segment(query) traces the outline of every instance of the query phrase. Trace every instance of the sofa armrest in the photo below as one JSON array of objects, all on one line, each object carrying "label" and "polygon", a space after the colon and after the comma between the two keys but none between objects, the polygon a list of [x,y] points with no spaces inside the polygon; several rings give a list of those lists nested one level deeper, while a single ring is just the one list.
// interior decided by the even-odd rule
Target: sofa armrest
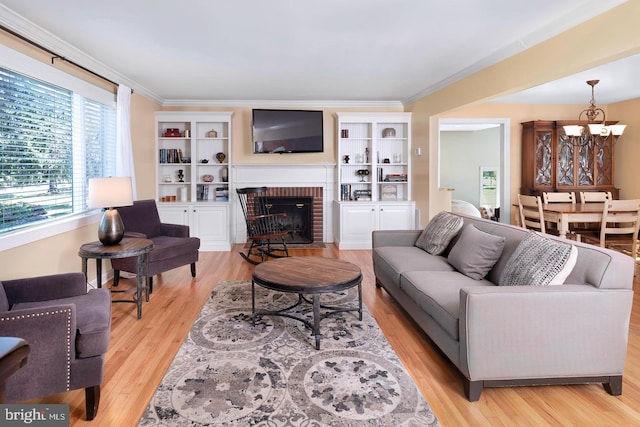
[{"label": "sofa armrest", "polygon": [[422,231],[423,230],[377,230],[372,232],[372,243],[373,247],[394,246],[413,246]]},{"label": "sofa armrest", "polygon": [[26,340],[30,347],[30,353],[27,365],[10,378],[7,383],[7,389],[12,391],[10,398],[16,400],[22,400],[69,390],[70,377],[72,361],[76,359],[76,309],[74,304],[60,304],[43,307],[0,312],[0,335],[18,337]]},{"label": "sofa armrest", "polygon": [[189,226],[185,225],[175,224],[161,223],[161,235],[172,237],[189,237]]},{"label": "sofa armrest", "polygon": [[559,286],[526,286],[469,288],[460,290],[460,369],[470,381],[493,379],[572,377],[603,375],[622,375],[626,353],[633,291],[626,289],[600,289],[587,285],[563,285]]},{"label": "sofa armrest", "polygon": [[7,297],[8,301],[10,305],[18,303],[44,301],[58,299],[80,295],[87,293],[87,284],[84,274],[80,272],[66,273],[11,280],[2,281]]}]

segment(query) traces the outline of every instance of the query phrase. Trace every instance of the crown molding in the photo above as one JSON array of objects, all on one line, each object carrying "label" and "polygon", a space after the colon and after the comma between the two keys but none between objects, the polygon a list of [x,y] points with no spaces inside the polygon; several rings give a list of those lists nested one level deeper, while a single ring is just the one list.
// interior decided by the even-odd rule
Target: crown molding
[{"label": "crown molding", "polygon": [[265,107],[300,108],[328,107],[343,108],[403,108],[401,101],[361,101],[339,100],[235,100],[203,100],[181,99],[170,99],[164,101],[161,105],[169,107],[185,106],[214,107],[252,107],[261,106]]}]

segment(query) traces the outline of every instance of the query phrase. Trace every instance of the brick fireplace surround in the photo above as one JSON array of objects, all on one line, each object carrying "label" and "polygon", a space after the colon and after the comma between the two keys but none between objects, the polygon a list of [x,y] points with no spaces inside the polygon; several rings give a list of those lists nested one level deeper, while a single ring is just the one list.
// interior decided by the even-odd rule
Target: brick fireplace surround
[{"label": "brick fireplace surround", "polygon": [[312,197],[313,201],[313,242],[323,242],[323,224],[324,220],[323,216],[324,212],[323,205],[324,201],[323,196],[323,187],[268,187],[267,193],[267,197]]},{"label": "brick fireplace surround", "polygon": [[[267,186],[269,197],[313,197],[313,242],[319,242],[330,243],[334,241],[333,230],[334,219],[335,181],[335,164],[281,164],[277,162],[278,156],[272,158],[274,163],[268,164],[235,164],[229,171],[232,177],[235,188]],[[239,206],[233,205],[233,212],[234,216],[233,235],[234,242],[246,242],[246,229],[242,212]]]}]

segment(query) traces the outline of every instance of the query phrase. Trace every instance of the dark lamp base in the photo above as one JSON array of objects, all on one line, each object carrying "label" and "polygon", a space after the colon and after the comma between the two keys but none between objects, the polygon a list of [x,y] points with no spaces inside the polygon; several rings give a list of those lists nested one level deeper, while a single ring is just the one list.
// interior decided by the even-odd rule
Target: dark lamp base
[{"label": "dark lamp base", "polygon": [[104,213],[99,225],[98,232],[99,241],[104,245],[107,246],[117,245],[122,239],[124,235],[124,226],[118,211],[114,209],[107,209]]}]

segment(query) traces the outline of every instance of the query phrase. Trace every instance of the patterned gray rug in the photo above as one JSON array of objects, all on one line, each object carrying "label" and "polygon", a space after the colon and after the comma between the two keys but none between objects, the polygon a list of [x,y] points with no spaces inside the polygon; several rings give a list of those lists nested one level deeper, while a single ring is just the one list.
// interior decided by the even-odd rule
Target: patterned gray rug
[{"label": "patterned gray rug", "polygon": [[[323,319],[321,323],[321,350],[315,351],[315,340],[302,322],[279,316],[260,316],[254,328],[251,323],[251,283],[244,281],[224,281],[218,283],[176,356],[140,421],[138,426],[289,426],[293,427],[354,426],[440,426],[439,422],[368,311],[364,308],[362,321],[358,321],[357,313],[340,313]],[[297,300],[297,295],[277,293],[256,286],[256,307],[272,310],[287,307]],[[322,295],[322,304],[354,306],[358,292],[354,288],[341,293]],[[296,315],[311,319],[311,305],[304,304],[293,309]]]}]

